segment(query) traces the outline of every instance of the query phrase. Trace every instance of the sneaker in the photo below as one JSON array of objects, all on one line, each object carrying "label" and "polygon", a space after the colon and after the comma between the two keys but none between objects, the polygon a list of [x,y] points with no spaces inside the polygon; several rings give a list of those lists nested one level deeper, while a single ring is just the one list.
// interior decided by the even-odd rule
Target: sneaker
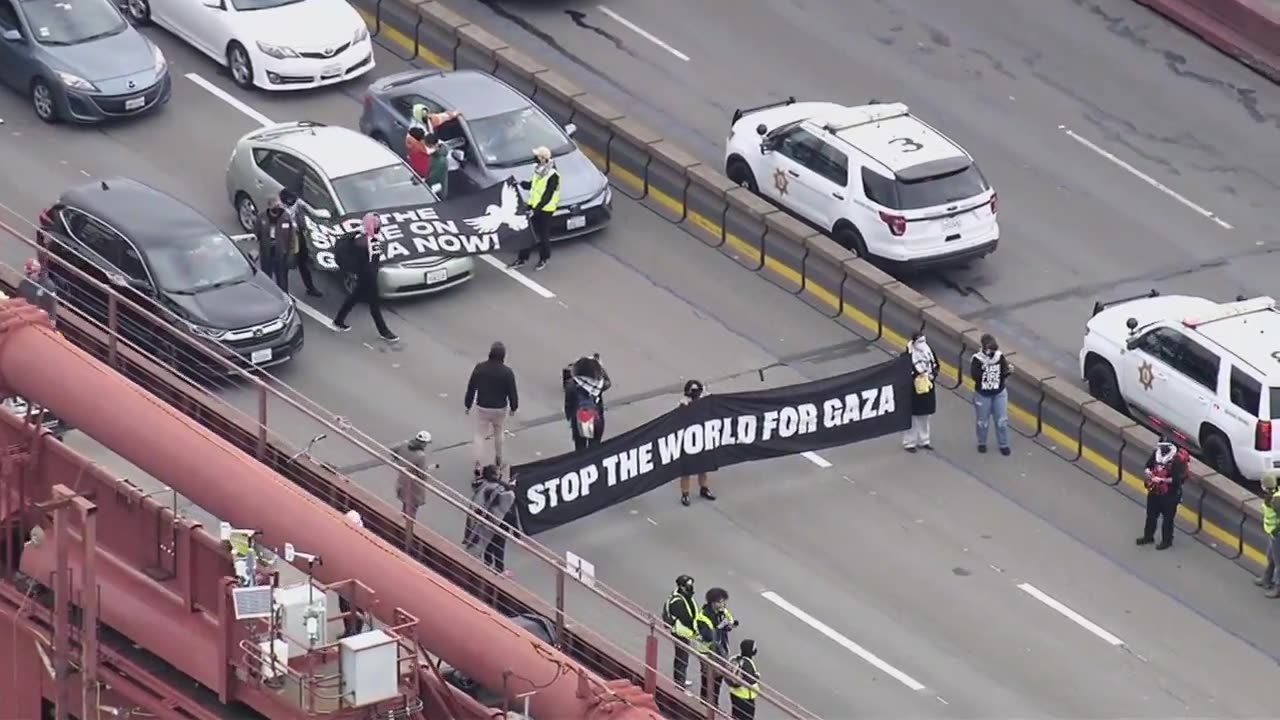
[{"label": "sneaker", "polygon": [[687,507],[691,505],[690,495],[687,493],[682,493],[681,498],[681,504]]},{"label": "sneaker", "polygon": [[709,501],[715,501],[717,498],[709,489],[704,487],[705,488],[700,488],[699,493],[700,497]]},{"label": "sneaker", "polygon": [[350,326],[349,326],[344,323],[339,323],[335,321],[333,324],[333,326],[337,332],[347,332],[351,330]]},{"label": "sneaker", "polygon": [[920,449],[928,451],[932,451],[932,447],[930,443],[925,443],[921,445],[920,444]]},{"label": "sneaker", "polygon": [[400,339],[398,336],[392,333],[393,334],[389,334],[381,335],[381,338],[385,341],[393,343],[399,341]]},{"label": "sneaker", "polygon": [[986,453],[987,451],[987,446],[984,444],[979,444],[977,447],[977,452],[980,453]]},{"label": "sneaker", "polygon": [[1150,537],[1141,537],[1135,540],[1135,544],[1139,546],[1143,546],[1151,544],[1154,542],[1154,539]]},{"label": "sneaker", "polygon": [[1265,592],[1263,596],[1270,598],[1280,598],[1280,588],[1275,588],[1273,587]]},{"label": "sneaker", "polygon": [[1253,582],[1254,585],[1265,589],[1269,589],[1274,586],[1264,578],[1260,576],[1254,579]]},{"label": "sneaker", "polygon": [[518,259],[508,265],[508,269],[517,269],[523,267],[527,261]]},{"label": "sneaker", "polygon": [[1011,448],[1007,447],[1001,447],[999,450],[1001,455],[1007,457],[1011,455]]},{"label": "sneaker", "polygon": [[547,267],[548,261],[544,260],[540,260],[536,265],[534,269],[536,271],[541,271]]},{"label": "sneaker", "polygon": [[1156,550],[1164,550],[1169,548],[1173,545],[1172,541],[1163,541],[1156,545]]}]

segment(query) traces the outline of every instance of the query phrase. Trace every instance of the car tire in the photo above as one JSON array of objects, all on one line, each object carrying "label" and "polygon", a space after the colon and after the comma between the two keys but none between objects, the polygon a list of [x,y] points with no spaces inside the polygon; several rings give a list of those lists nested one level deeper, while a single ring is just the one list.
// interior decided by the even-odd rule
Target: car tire
[{"label": "car tire", "polygon": [[853,252],[859,257],[869,261],[871,260],[864,238],[854,225],[844,222],[836,225],[833,231],[833,238],[843,247]]},{"label": "car tire", "polygon": [[1234,479],[1239,478],[1239,471],[1234,459],[1233,451],[1229,439],[1215,428],[1208,428],[1202,432],[1201,446],[1206,462],[1223,476]]},{"label": "car tire", "polygon": [[245,232],[252,233],[255,229],[258,210],[252,199],[245,192],[241,191],[235,195],[235,208],[238,220],[242,228]]},{"label": "car tire", "polygon": [[1128,415],[1128,407],[1120,391],[1117,378],[1113,368],[1108,362],[1101,360],[1096,360],[1088,368],[1086,372],[1086,380],[1089,392],[1091,396],[1118,411],[1124,414]]},{"label": "car tire", "polygon": [[126,0],[125,5],[125,13],[132,23],[136,26],[141,26],[149,24],[151,20],[151,9],[148,0]]},{"label": "car tire", "polygon": [[226,56],[226,62],[229,74],[236,85],[245,89],[254,89],[254,72],[252,62],[244,46],[233,40],[227,47]]},{"label": "car tire", "polygon": [[59,114],[55,95],[49,82],[43,78],[37,77],[32,81],[30,91],[30,99],[33,110],[38,118],[47,124],[57,124],[61,119]]},{"label": "car tire", "polygon": [[753,172],[746,161],[738,157],[733,157],[728,162],[726,166],[726,174],[731,181],[738,185],[746,188],[754,193],[759,193],[758,185]]}]

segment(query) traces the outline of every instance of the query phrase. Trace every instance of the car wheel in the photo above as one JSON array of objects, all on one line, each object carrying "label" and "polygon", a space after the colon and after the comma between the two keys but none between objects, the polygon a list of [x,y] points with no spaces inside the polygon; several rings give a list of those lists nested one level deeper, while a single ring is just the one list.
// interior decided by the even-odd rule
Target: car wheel
[{"label": "car wheel", "polygon": [[246,89],[254,89],[254,75],[251,61],[244,47],[240,43],[232,41],[227,47],[227,66],[231,76],[236,85]]},{"label": "car wheel", "polygon": [[1201,441],[1201,445],[1206,462],[1223,476],[1234,479],[1238,477],[1238,472],[1230,442],[1221,432],[1215,429],[1207,429]]},{"label": "car wheel", "polygon": [[53,90],[48,82],[42,78],[36,78],[31,84],[31,101],[33,109],[38,118],[47,123],[54,124],[59,121],[56,101]]},{"label": "car wheel", "polygon": [[1104,361],[1099,360],[1090,365],[1086,373],[1086,380],[1090,395],[1116,410],[1124,414],[1128,413],[1127,405],[1120,391],[1114,370],[1110,364]]},{"label": "car wheel", "polygon": [[253,232],[255,228],[258,214],[258,211],[252,199],[245,192],[239,192],[236,196],[235,207],[240,225],[247,232]]},{"label": "car wheel", "polygon": [[854,252],[859,257],[870,261],[869,254],[866,247],[865,241],[857,228],[846,222],[836,226],[833,233],[833,238],[843,247]]},{"label": "car wheel", "polygon": [[726,174],[731,181],[738,185],[746,188],[754,193],[758,193],[758,186],[752,170],[745,160],[735,157],[729,160],[726,167]]},{"label": "car wheel", "polygon": [[149,23],[151,19],[151,11],[148,0],[127,0],[125,8],[129,19],[136,25],[145,25]]}]

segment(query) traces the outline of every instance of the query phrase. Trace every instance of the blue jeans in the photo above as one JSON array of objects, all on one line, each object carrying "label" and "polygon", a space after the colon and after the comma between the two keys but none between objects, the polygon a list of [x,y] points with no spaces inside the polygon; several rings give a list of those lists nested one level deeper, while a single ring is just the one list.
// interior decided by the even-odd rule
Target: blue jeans
[{"label": "blue jeans", "polygon": [[977,443],[983,446],[987,444],[991,420],[994,418],[997,444],[1001,448],[1009,448],[1008,431],[1008,394],[1006,389],[996,395],[990,396],[974,393],[974,405],[976,413],[976,429]]}]

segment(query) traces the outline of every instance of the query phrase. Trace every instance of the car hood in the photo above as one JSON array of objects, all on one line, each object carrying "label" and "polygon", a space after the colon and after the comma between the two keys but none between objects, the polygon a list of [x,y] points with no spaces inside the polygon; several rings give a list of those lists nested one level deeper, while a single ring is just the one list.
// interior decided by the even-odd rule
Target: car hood
[{"label": "car hood", "polygon": [[1129,335],[1127,321],[1131,318],[1137,319],[1139,329],[1160,320],[1179,322],[1185,318],[1211,311],[1217,307],[1216,303],[1207,299],[1188,296],[1169,295],[1152,298],[1144,298],[1111,306],[1091,318],[1087,324],[1088,330],[1112,341],[1122,344]]},{"label": "car hood", "polygon": [[[581,151],[576,149],[570,153],[555,158],[556,167],[561,176],[560,203],[561,207],[582,203],[594,198],[607,187],[608,181],[594,163]],[[529,181],[533,175],[534,163],[514,168],[496,168],[492,170],[494,175],[493,182],[499,182],[510,174],[520,181]]]},{"label": "car hood", "polygon": [[277,318],[286,311],[289,301],[283,292],[262,273],[256,273],[249,279],[239,283],[211,289],[192,295],[169,293],[165,297],[193,323],[217,329],[238,329],[269,322]]},{"label": "car hood", "polygon": [[284,47],[318,49],[340,46],[353,40],[357,30],[365,26],[364,21],[350,5],[342,0],[305,0],[278,7],[237,13],[235,26],[246,39]]},{"label": "car hood", "polygon": [[741,118],[732,128],[734,134],[739,132],[755,134],[755,128],[762,123],[771,131],[780,126],[796,121],[843,110],[844,106],[828,102],[798,102],[793,104],[780,106],[749,113]]},{"label": "car hood", "polygon": [[70,46],[42,46],[48,58],[53,60],[58,69],[96,84],[113,79],[141,75],[151,79],[155,77],[152,43],[130,26],[123,32],[116,35]]}]

